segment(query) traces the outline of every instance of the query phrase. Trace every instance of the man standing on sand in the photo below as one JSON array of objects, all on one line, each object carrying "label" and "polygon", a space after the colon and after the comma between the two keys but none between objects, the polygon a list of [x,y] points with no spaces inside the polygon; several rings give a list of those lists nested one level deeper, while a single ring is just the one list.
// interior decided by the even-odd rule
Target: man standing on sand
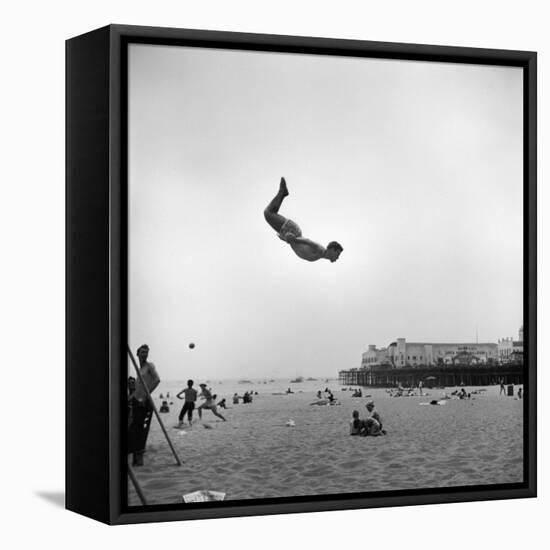
[{"label": "man standing on sand", "polygon": [[278,193],[264,210],[264,216],[269,225],[278,233],[279,238],[289,244],[297,256],[307,261],[313,262],[322,259],[327,259],[332,262],[336,261],[344,249],[338,242],[334,241],[330,242],[326,248],[319,244],[309,239],[302,237],[302,233],[300,227],[292,220],[286,218],[278,213],[284,199],[289,194],[284,176],[281,180]]},{"label": "man standing on sand", "polygon": [[149,347],[145,344],[138,348],[137,355],[139,361],[141,377],[135,380],[135,389],[129,396],[129,406],[131,410],[131,422],[128,428],[128,453],[133,453],[133,466],[142,466],[149,429],[152,416],[153,408],[149,394],[154,391],[160,382],[160,379],[153,363],[147,361],[149,352]]},{"label": "man standing on sand", "polygon": [[207,409],[211,410],[214,415],[220,418],[224,421],[227,421],[221,414],[217,412],[217,408],[213,397],[211,391],[207,389],[206,384],[202,383],[204,384],[200,384],[201,390],[202,390],[200,396],[205,397],[205,402],[197,408],[197,411],[201,420],[202,418],[202,410]]},{"label": "man standing on sand", "polygon": [[188,380],[187,385],[188,387],[179,392],[176,397],[181,400],[181,395],[184,394],[185,398],[184,404],[179,415],[179,422],[178,427],[181,428],[184,424],[183,420],[186,413],[188,418],[189,425],[191,426],[193,409],[195,408],[195,403],[197,399],[197,390],[193,389],[194,380]]}]

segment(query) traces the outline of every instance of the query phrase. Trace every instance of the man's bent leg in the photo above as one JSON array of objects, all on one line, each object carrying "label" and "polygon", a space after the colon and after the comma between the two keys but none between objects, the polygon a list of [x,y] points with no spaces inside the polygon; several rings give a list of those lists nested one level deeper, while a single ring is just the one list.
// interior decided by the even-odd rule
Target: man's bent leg
[{"label": "man's bent leg", "polygon": [[268,205],[264,211],[264,217],[271,227],[278,233],[285,222],[286,218],[278,213],[284,199],[289,194],[288,192],[284,178],[281,178],[280,187],[277,194]]},{"label": "man's bent leg", "polygon": [[214,406],[211,410],[215,416],[216,416],[220,418],[224,421],[226,421],[226,420],[221,414],[217,412],[217,408],[215,407]]},{"label": "man's bent leg", "polygon": [[187,405],[185,402],[179,414],[179,415],[178,419],[180,424],[184,421],[183,420],[186,410]]}]

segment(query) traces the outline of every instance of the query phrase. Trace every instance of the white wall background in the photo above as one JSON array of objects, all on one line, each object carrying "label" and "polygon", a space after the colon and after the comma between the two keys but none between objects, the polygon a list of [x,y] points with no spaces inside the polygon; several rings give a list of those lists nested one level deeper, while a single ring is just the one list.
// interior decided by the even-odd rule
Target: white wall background
[{"label": "white wall background", "polygon": [[2,245],[1,326],[4,378],[4,396],[1,465],[2,538],[12,547],[96,548],[103,546],[173,547],[206,544],[220,548],[291,548],[317,545],[336,547],[396,547],[423,548],[437,544],[449,549],[492,546],[500,548],[541,547],[535,540],[546,540],[545,521],[548,517],[548,477],[543,468],[548,455],[548,438],[542,438],[548,407],[539,396],[539,499],[253,518],[138,526],[111,529],[63,510],[64,451],[64,40],[110,22],[222,30],[481,47],[535,50],[539,51],[539,388],[544,388],[547,381],[543,316],[548,278],[543,275],[548,259],[541,246],[549,232],[541,214],[549,210],[548,193],[543,190],[548,153],[545,136],[550,121],[545,99],[550,47],[544,1],[460,1],[448,2],[421,0],[312,2],[285,0],[257,2],[243,0],[190,2],[186,0],[146,2],[139,0],[81,2],[57,1],[45,2],[34,1],[6,4],[1,10],[3,29],[1,36],[2,78],[0,109],[3,150],[1,165],[2,207],[0,230]]}]

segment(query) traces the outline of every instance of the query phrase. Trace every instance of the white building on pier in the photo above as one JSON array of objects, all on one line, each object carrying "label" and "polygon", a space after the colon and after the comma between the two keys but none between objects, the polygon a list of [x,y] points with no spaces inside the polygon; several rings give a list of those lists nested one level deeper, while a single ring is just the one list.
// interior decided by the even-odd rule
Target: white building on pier
[{"label": "white building on pier", "polygon": [[521,361],[523,356],[523,326],[519,332],[519,340],[507,339],[502,339],[495,343],[477,343],[465,342],[461,343],[407,342],[405,338],[399,338],[388,346],[384,348],[378,348],[374,345],[369,345],[367,351],[362,354],[361,368],[365,369],[375,366],[386,366],[398,368],[402,367],[465,364],[486,364],[492,362],[514,362]]}]

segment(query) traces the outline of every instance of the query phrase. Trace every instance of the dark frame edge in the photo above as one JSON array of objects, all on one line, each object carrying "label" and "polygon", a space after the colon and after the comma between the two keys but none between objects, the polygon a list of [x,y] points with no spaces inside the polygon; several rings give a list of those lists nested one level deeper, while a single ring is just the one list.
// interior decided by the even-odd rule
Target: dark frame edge
[{"label": "dark frame edge", "polygon": [[127,223],[125,185],[123,184],[125,163],[123,159],[125,152],[122,129],[127,115],[122,110],[122,97],[125,89],[122,84],[125,80],[122,50],[122,38],[115,25],[109,25],[109,68],[110,74],[109,91],[109,106],[110,110],[109,133],[111,162],[109,168],[109,195],[110,199],[109,220],[110,249],[109,298],[109,319],[110,323],[109,344],[110,384],[109,399],[111,419],[109,428],[110,456],[110,483],[109,524],[116,524],[122,512],[122,504],[125,485],[122,475],[126,465],[123,450],[123,420],[121,398],[126,369],[125,357],[126,339],[123,311],[127,311],[127,298],[121,291],[124,287],[122,274],[126,272],[127,259],[122,255],[125,238],[124,228]]},{"label": "dark frame edge", "polygon": [[[344,55],[349,56],[358,55],[362,56],[405,59],[490,64],[500,64],[512,66],[524,66],[537,52],[525,50],[509,50],[488,48],[393,42],[369,41],[365,40],[270,34],[198,29],[189,29],[117,24],[113,24],[109,27],[120,36],[132,42],[141,42],[150,43],[160,39],[164,45],[181,45],[184,41],[197,46],[237,49],[257,49],[263,51],[305,52],[312,54]],[[364,53],[368,47],[368,54]]]},{"label": "dark frame edge", "polygon": [[[529,436],[526,451],[528,458],[526,486],[512,489],[499,489],[435,494],[354,498],[351,494],[349,500],[314,500],[294,503],[238,504],[230,508],[203,508],[136,512],[126,511],[122,505],[122,478],[125,464],[121,446],[121,410],[120,403],[123,357],[119,350],[123,335],[121,330],[125,299],[120,297],[121,277],[126,262],[121,256],[121,214],[124,210],[123,176],[122,115],[122,49],[128,41],[166,36],[181,41],[184,35],[186,41],[210,42],[210,48],[229,41],[253,46],[242,49],[264,49],[266,44],[277,40],[282,50],[287,51],[290,43],[298,46],[298,51],[308,50],[310,54],[330,52],[334,55],[350,55],[350,46],[374,48],[380,57],[393,57],[388,52],[400,53],[400,58],[419,59],[429,57],[434,62],[434,49],[443,55],[442,59],[456,61],[456,50],[468,56],[460,58],[462,62],[479,63],[479,56],[494,55],[490,63],[522,66],[525,70],[525,96],[524,101],[526,118],[525,175],[526,200],[524,206],[526,264],[529,276],[524,283],[536,289],[536,64],[536,53],[527,51],[485,50],[474,48],[462,48],[283,36],[116,25],[110,25],[67,41],[67,52],[72,44],[101,34],[107,43],[108,71],[108,147],[101,151],[102,164],[107,157],[108,180],[108,273],[108,320],[109,332],[105,339],[108,356],[106,375],[108,383],[104,390],[110,397],[107,407],[108,425],[106,432],[95,438],[108,444],[108,464],[101,468],[102,481],[107,484],[107,495],[94,500],[101,509],[92,511],[74,502],[75,495],[69,448],[76,443],[68,441],[75,428],[69,428],[71,412],[69,395],[73,387],[69,370],[71,341],[69,309],[71,272],[69,222],[70,199],[69,184],[70,165],[74,162],[70,142],[74,135],[70,130],[70,102],[76,100],[70,92],[69,55],[67,54],[67,355],[67,508],[102,522],[114,525],[134,523],[329,511],[376,507],[450,503],[536,497],[536,292],[531,291],[525,305],[525,313],[529,323],[527,339],[530,350],[528,369],[529,395],[524,404],[530,422],[527,426]],[[415,54],[411,56],[403,55],[403,47]],[[101,141],[101,136],[95,134],[89,139]],[[512,63],[508,54],[514,54]]]},{"label": "dark frame edge", "polygon": [[183,509],[166,511],[126,512],[113,519],[113,525],[140,523],[172,521],[182,521],[206,519],[215,519],[231,517],[241,517],[303,513],[331,512],[386,507],[398,507],[416,505],[456,504],[460,503],[478,502],[507,499],[532,498],[536,497],[536,493],[529,488],[507,489],[489,491],[483,490],[472,492],[445,493],[401,496],[353,498],[351,494],[348,500],[331,500],[329,495],[324,500],[285,504],[242,504],[229,508],[209,508],[187,510]]},{"label": "dark frame edge", "polygon": [[528,390],[527,401],[524,405],[524,418],[527,425],[528,441],[526,451],[527,477],[526,482],[535,497],[537,496],[537,114],[538,110],[537,101],[537,53],[532,51],[526,60],[524,71],[524,223],[524,252],[525,256],[524,291],[524,316],[527,321],[527,368]]},{"label": "dark frame edge", "polygon": [[66,404],[66,509],[108,524],[109,472],[110,457],[108,435],[110,422],[109,405],[105,399],[90,399],[90,395],[108,395],[109,385],[108,328],[108,261],[107,254],[109,239],[107,223],[109,199],[108,188],[108,170],[110,159],[108,132],[109,108],[109,91],[108,26],[66,41],[66,362],[65,366],[66,376],[65,396]]}]

